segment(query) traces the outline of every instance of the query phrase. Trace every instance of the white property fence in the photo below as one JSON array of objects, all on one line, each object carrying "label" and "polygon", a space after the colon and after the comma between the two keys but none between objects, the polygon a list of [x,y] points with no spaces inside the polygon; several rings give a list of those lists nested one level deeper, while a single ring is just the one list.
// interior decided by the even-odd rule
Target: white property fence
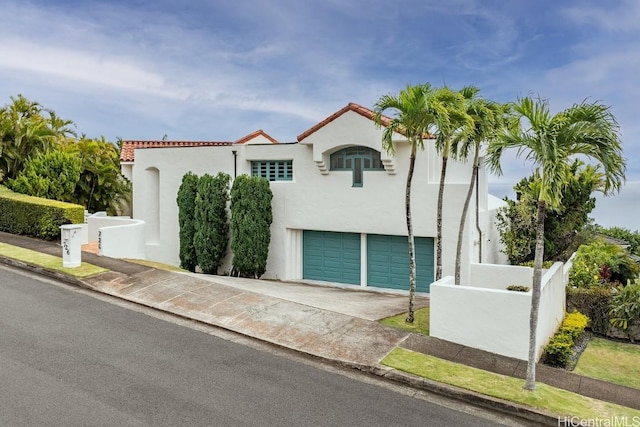
[{"label": "white property fence", "polygon": [[[514,285],[532,286],[532,268],[523,267],[483,264],[472,264],[470,277],[474,280],[472,285],[455,285],[453,277],[448,276],[430,286],[430,335],[448,341],[523,360],[528,359],[529,321],[531,303],[531,290],[527,292],[507,291],[506,286]],[[565,275],[569,268],[560,263],[556,263],[543,273],[537,337],[536,359],[541,356],[542,350],[564,318],[565,310]]]},{"label": "white property fence", "polygon": [[145,240],[145,222],[141,220],[133,219],[129,217],[112,216],[107,216],[105,212],[97,212],[87,218],[88,230],[88,239],[93,242],[97,241],[100,255],[116,258],[146,259]]}]

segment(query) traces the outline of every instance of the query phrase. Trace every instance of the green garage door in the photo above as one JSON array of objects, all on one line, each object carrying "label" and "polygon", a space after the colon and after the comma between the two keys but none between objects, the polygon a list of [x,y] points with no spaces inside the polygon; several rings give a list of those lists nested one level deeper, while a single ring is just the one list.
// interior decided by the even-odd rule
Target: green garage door
[{"label": "green garage door", "polygon": [[[369,286],[406,290],[409,290],[409,271],[408,240],[406,236],[373,235],[367,235],[367,280]],[[416,237],[415,241],[417,278],[417,292],[428,292],[434,277],[434,243],[433,238]]]},{"label": "green garage door", "polygon": [[361,255],[360,250],[361,234],[353,233],[342,233],[305,230],[303,234],[303,278],[307,279],[329,281],[341,283],[360,284]]}]

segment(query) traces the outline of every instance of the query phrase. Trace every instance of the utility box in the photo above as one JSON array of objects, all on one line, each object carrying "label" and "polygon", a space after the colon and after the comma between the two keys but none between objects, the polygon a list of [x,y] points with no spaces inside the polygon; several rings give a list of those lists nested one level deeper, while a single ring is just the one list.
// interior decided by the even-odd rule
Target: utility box
[{"label": "utility box", "polygon": [[63,264],[63,268],[70,268],[79,267],[81,264],[82,224],[67,224],[60,226]]}]

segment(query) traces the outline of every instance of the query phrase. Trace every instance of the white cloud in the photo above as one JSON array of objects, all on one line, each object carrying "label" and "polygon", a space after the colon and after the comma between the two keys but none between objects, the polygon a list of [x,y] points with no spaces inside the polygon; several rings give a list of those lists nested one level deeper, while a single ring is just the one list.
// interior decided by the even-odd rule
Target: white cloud
[{"label": "white cloud", "polygon": [[563,13],[575,22],[595,25],[597,27],[613,32],[638,32],[640,28],[638,24],[640,21],[640,3],[636,0],[620,0],[613,2],[598,2],[598,7],[591,7],[587,4],[581,3],[579,7],[564,9]]},{"label": "white cloud", "polygon": [[125,59],[53,47],[46,47],[39,44],[16,40],[5,40],[0,45],[0,67],[36,73],[43,79],[63,78],[85,84],[90,84],[116,90],[137,92],[174,99],[183,99],[187,96],[184,91],[168,87],[165,78],[159,74],[142,68],[136,64]]}]

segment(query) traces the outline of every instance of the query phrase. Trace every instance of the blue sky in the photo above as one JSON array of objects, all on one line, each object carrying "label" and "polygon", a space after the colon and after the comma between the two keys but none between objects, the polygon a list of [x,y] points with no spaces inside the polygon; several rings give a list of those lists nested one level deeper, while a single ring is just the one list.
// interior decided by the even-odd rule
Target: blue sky
[{"label": "blue sky", "polygon": [[[89,0],[0,0],[4,24],[0,28],[0,104],[20,93],[76,123],[78,131],[92,137],[103,135],[108,139],[160,139],[166,134],[169,139],[232,141],[260,128],[282,142],[294,141],[297,135],[352,101],[370,108],[383,94],[396,94],[407,85],[426,82],[458,88],[470,84],[480,87],[485,97],[504,102],[528,95],[548,98],[554,112],[586,98],[609,104],[620,123],[630,181],[640,181],[640,124],[637,102],[640,97],[640,2],[634,0],[604,1],[404,0],[391,1],[366,0],[281,0],[191,1],[143,0],[103,1]],[[504,178],[493,177],[492,182],[513,182],[531,173],[531,168],[522,162],[507,162]]]}]

